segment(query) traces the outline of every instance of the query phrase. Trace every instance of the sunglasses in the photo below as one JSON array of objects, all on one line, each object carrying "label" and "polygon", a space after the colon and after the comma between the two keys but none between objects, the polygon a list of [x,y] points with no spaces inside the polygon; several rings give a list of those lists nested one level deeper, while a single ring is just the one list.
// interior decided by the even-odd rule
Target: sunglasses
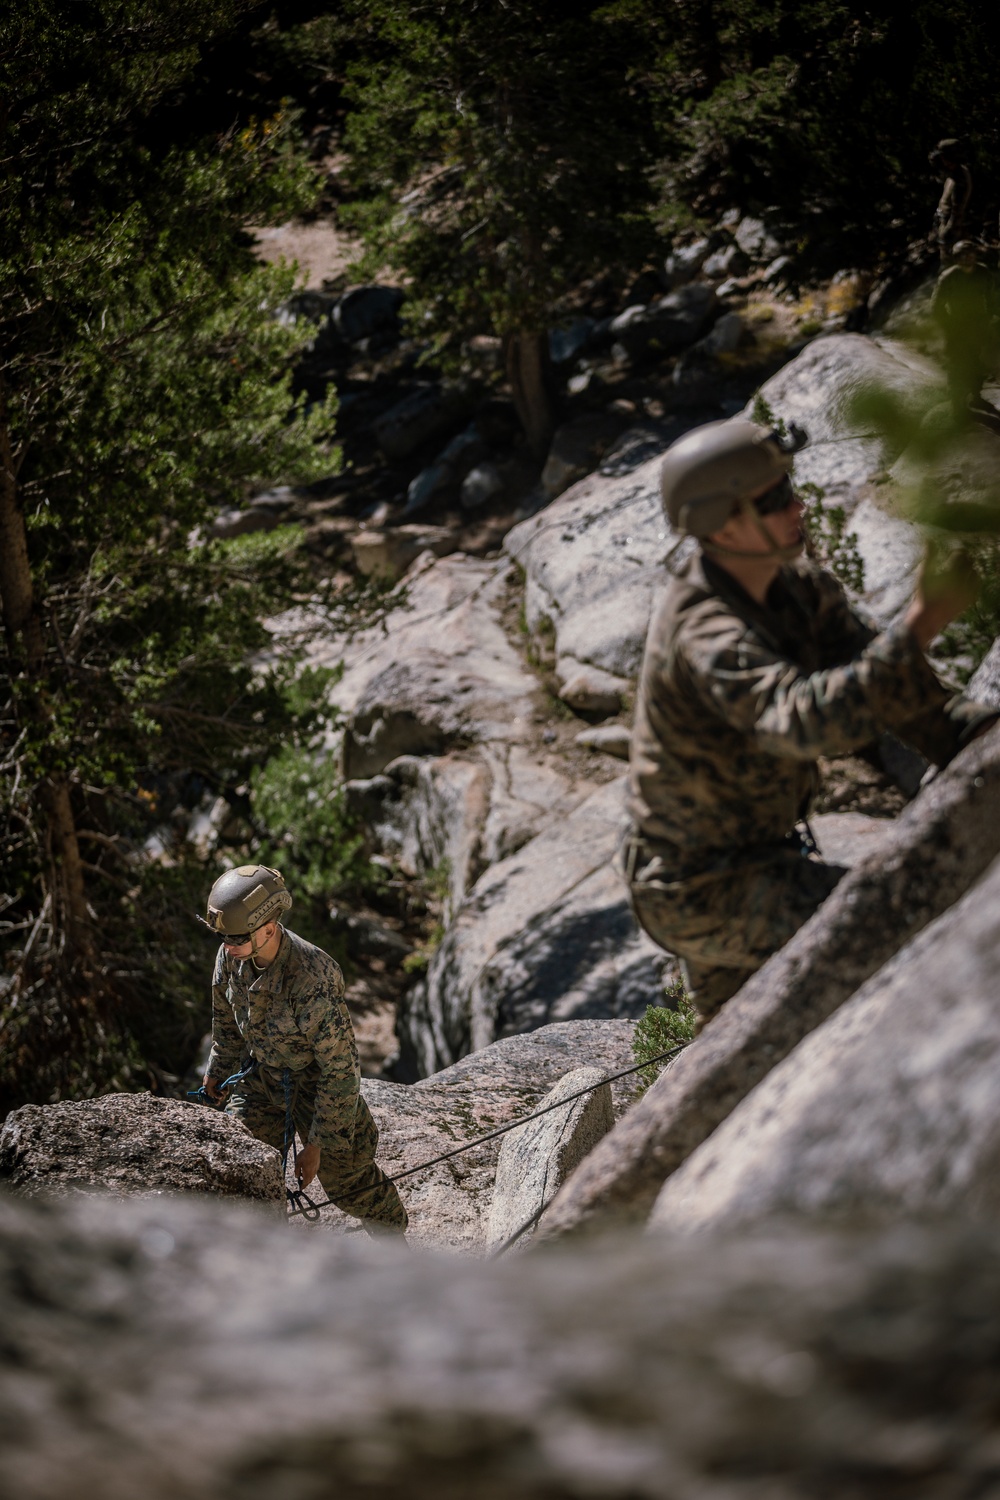
[{"label": "sunglasses", "polygon": [[223,945],[229,947],[242,946],[250,942],[252,933],[235,934],[225,933],[220,935]]},{"label": "sunglasses", "polygon": [[777,484],[760,496],[753,502],[759,516],[765,516],[777,513],[785,509],[797,498],[790,478],[786,476]]}]

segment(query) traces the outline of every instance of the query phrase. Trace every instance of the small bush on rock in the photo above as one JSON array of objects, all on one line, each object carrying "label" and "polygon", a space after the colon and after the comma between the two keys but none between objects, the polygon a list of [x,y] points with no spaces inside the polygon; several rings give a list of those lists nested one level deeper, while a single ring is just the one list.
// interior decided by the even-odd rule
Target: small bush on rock
[{"label": "small bush on rock", "polygon": [[667,1061],[651,1062],[672,1048],[685,1046],[694,1038],[697,1016],[682,982],[677,980],[665,989],[664,1004],[649,1006],[645,1014],[637,1023],[633,1040],[633,1053],[637,1063],[648,1063],[639,1074],[644,1090],[653,1083],[667,1065]]}]

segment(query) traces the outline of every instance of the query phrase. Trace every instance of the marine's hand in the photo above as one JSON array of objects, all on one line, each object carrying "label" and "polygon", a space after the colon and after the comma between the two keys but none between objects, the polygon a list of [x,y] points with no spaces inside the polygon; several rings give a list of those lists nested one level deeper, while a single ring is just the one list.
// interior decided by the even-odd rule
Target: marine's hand
[{"label": "marine's hand", "polygon": [[302,1189],[307,1187],[317,1174],[320,1165],[321,1147],[316,1144],[308,1144],[299,1152],[297,1160],[297,1174],[299,1185]]},{"label": "marine's hand", "polygon": [[930,548],[923,564],[916,592],[907,612],[906,623],[922,650],[954,619],[973,604],[979,592],[979,582],[967,553],[961,549],[942,552]]},{"label": "marine's hand", "polygon": [[217,1081],[206,1074],[203,1079],[203,1085],[208,1096],[212,1100],[217,1102],[222,1100],[222,1094]]}]

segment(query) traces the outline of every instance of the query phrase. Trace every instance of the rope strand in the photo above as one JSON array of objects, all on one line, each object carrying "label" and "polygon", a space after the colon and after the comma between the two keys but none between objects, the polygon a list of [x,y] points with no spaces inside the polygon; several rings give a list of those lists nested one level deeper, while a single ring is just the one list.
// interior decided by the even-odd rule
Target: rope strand
[{"label": "rope strand", "polygon": [[[676,1056],[688,1043],[680,1043],[666,1052],[607,1076],[599,1081],[545,1107],[484,1134],[472,1140],[387,1178],[393,1184],[486,1143],[583,1097],[602,1085],[611,1083]],[[310,1209],[318,1210],[327,1205],[339,1206],[344,1200],[369,1192],[371,1188],[363,1188],[339,1195],[336,1205],[333,1199],[327,1198],[317,1203],[311,1202],[308,1209],[292,1208],[288,1214],[289,1218],[302,1214],[310,1215]],[[514,1240],[533,1226],[529,1222],[515,1235]]]}]

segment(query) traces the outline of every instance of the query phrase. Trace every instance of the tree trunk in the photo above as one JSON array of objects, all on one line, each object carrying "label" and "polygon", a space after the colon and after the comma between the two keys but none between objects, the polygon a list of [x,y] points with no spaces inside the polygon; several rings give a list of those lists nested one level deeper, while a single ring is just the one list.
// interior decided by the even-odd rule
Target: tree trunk
[{"label": "tree trunk", "polygon": [[[7,411],[6,389],[0,380],[0,601],[9,657],[15,709],[19,725],[45,729],[51,718],[44,691],[45,643],[41,620],[36,607],[24,514],[20,499]],[[44,777],[39,788],[39,799],[45,820],[50,867],[53,922],[63,930],[71,948],[78,948],[84,939],[88,915],[82,865],[68,782],[65,772],[53,772]]]},{"label": "tree trunk", "polygon": [[555,423],[547,333],[521,331],[507,336],[505,343],[506,372],[510,383],[515,410],[527,436],[532,453],[539,462],[543,462],[549,450]]}]

